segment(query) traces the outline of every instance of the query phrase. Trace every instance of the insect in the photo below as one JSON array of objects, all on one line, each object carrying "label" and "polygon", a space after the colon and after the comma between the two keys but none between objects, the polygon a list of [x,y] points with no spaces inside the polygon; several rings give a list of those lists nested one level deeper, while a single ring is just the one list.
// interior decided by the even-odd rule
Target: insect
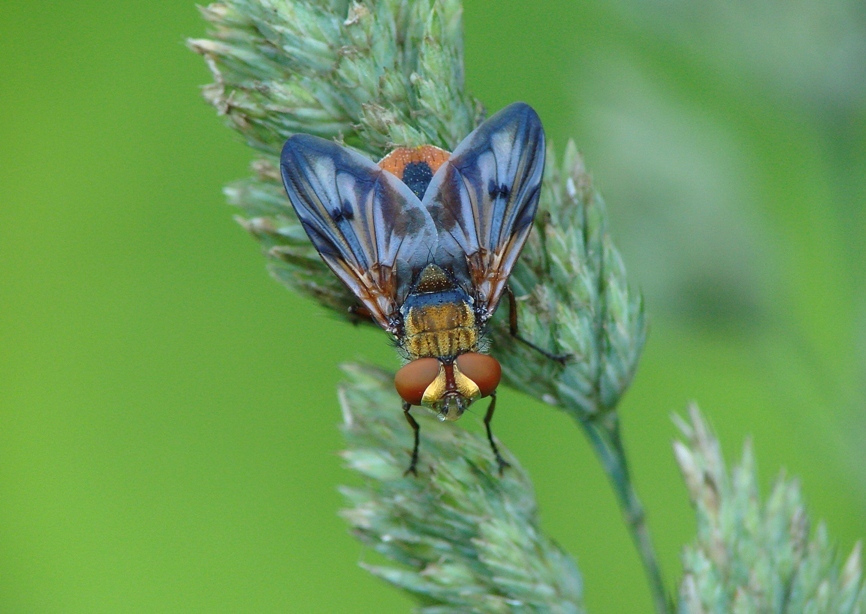
[{"label": "insect", "polygon": [[[404,415],[415,434],[409,473],[417,474],[420,428],[409,409],[424,405],[444,420],[457,420],[475,399],[492,398],[484,419],[487,436],[501,473],[507,465],[495,443],[490,429],[502,367],[486,350],[485,328],[505,292],[511,301],[511,330],[517,336],[514,298],[506,283],[533,224],[544,168],[545,137],[537,112],[524,103],[513,103],[481,124],[450,153],[436,147],[397,148],[377,164],[357,153],[322,138],[301,134],[290,137],[283,147],[280,164],[285,190],[310,240],[328,266],[356,296],[366,313],[392,336],[407,362],[395,375],[395,386],[402,399]],[[560,361],[563,357],[553,356],[519,337],[521,341]]]}]

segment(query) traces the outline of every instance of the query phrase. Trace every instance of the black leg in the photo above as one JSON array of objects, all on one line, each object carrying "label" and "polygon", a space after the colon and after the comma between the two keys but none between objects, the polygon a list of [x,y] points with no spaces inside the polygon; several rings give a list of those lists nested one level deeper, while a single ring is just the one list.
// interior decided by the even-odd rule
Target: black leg
[{"label": "black leg", "polygon": [[404,472],[404,476],[410,473],[417,477],[417,472],[416,467],[418,459],[420,432],[420,428],[413,416],[409,413],[412,406],[408,402],[403,402],[403,409],[405,417],[412,428],[414,432],[414,442],[410,465],[408,469]]},{"label": "black leg", "polygon": [[505,291],[508,297],[509,307],[509,331],[512,337],[538,352],[549,359],[564,364],[571,358],[572,354],[555,354],[551,353],[520,336],[518,330],[518,325],[517,302],[514,294],[510,287],[506,286]]},{"label": "black leg", "polygon": [[357,305],[353,305],[348,308],[349,319],[352,324],[356,326],[363,322],[370,323],[374,321],[370,310],[363,306]]},{"label": "black leg", "polygon": [[490,424],[492,420],[495,409],[496,401],[496,394],[495,392],[491,394],[491,401],[488,407],[484,420],[486,430],[488,439],[498,465],[499,474],[502,475],[505,468],[509,467],[510,465],[501,455],[493,438]]}]

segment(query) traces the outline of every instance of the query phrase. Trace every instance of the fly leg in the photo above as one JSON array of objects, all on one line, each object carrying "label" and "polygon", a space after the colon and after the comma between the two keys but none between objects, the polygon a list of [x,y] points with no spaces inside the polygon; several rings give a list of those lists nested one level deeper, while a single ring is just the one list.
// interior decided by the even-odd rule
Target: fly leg
[{"label": "fly leg", "polygon": [[361,323],[372,323],[374,322],[372,314],[368,308],[360,305],[352,305],[347,309],[349,321],[356,326]]},{"label": "fly leg", "polygon": [[413,430],[414,434],[414,443],[412,452],[410,465],[404,473],[404,476],[410,474],[410,473],[417,477],[417,472],[416,467],[418,460],[420,433],[420,428],[413,416],[409,413],[412,406],[407,402],[404,401],[402,406],[406,419]]},{"label": "fly leg", "polygon": [[561,364],[565,364],[572,355],[568,353],[562,354],[554,354],[540,347],[528,340],[520,336],[518,329],[518,318],[516,297],[510,287],[506,285],[505,290],[508,297],[509,307],[509,331],[512,337],[546,357]]},{"label": "fly leg", "polygon": [[503,474],[505,468],[510,467],[510,465],[501,455],[493,438],[490,424],[492,420],[495,409],[496,401],[496,394],[495,391],[491,394],[491,401],[488,407],[484,420],[488,440],[497,462],[500,476]]},{"label": "fly leg", "polygon": [[505,292],[508,296],[509,308],[509,331],[512,337],[548,358],[564,365],[572,355],[568,353],[562,354],[554,354],[536,345],[530,341],[520,336],[518,330],[518,325],[517,302],[514,294],[510,287],[506,285]]}]

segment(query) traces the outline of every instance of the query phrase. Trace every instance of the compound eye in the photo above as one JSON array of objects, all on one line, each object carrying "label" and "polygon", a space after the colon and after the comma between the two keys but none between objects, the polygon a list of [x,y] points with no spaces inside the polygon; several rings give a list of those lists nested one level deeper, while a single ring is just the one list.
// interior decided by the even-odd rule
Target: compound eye
[{"label": "compound eye", "polygon": [[421,405],[422,398],[426,390],[439,374],[439,361],[435,358],[428,357],[415,360],[408,363],[396,372],[394,383],[399,395],[403,400],[412,405]]},{"label": "compound eye", "polygon": [[460,372],[470,379],[479,387],[482,396],[488,396],[494,392],[500,382],[501,376],[501,367],[498,361],[494,358],[488,355],[477,353],[468,353],[459,355],[456,359],[457,366]]}]

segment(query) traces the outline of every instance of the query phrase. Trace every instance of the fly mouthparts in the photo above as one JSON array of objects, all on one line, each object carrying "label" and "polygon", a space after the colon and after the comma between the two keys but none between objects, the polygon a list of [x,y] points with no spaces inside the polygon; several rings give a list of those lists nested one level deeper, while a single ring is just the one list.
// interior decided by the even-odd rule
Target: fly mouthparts
[{"label": "fly mouthparts", "polygon": [[441,402],[438,418],[442,421],[455,421],[460,418],[470,403],[467,399],[458,393],[450,393],[445,395]]}]

